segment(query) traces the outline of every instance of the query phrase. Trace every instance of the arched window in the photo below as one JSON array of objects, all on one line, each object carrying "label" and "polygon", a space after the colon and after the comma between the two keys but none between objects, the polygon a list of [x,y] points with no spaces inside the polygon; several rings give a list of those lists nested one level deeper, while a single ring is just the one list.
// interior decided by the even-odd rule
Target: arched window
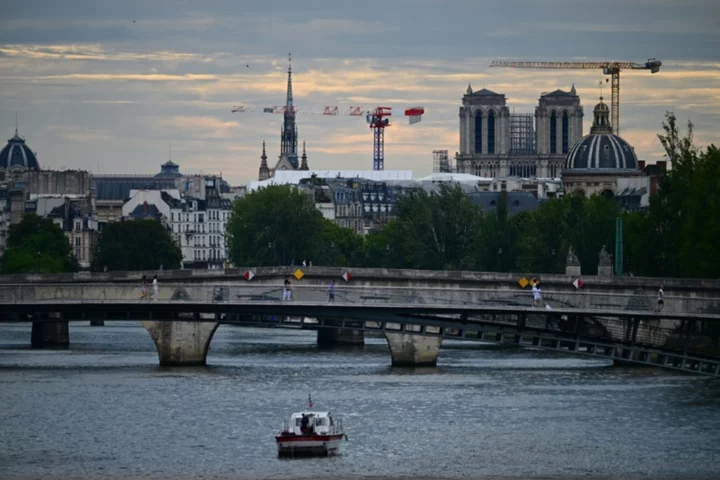
[{"label": "arched window", "polygon": [[493,111],[491,110],[488,115],[488,154],[495,154],[495,116]]},{"label": "arched window", "polygon": [[482,112],[478,111],[475,117],[475,154],[482,154]]},{"label": "arched window", "polygon": [[562,117],[562,153],[567,155],[568,151],[568,140],[569,136],[568,127],[568,114],[565,110]]},{"label": "arched window", "polygon": [[557,132],[556,125],[556,115],[554,110],[550,117],[550,154],[557,154],[556,143]]}]

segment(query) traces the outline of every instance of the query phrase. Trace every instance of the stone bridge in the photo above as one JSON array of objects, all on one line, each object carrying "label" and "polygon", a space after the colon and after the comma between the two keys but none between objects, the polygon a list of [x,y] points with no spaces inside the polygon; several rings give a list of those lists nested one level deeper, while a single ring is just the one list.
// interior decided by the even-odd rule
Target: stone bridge
[{"label": "stone bridge", "polygon": [[[269,314],[321,318],[317,326],[319,344],[363,343],[362,333],[369,322],[381,321],[385,324],[416,325],[417,319],[387,315],[386,306],[403,306],[406,312],[432,311],[435,319],[434,328],[442,327],[447,314],[460,307],[458,321],[497,328],[513,328],[518,339],[518,329],[544,330],[555,319],[556,329],[577,339],[581,337],[626,345],[624,356],[636,345],[692,353],[692,336],[702,332],[706,322],[718,322],[717,316],[708,313],[716,299],[708,296],[673,296],[662,315],[653,314],[654,294],[589,291],[563,289],[545,290],[545,300],[554,305],[552,310],[529,308],[530,294],[519,286],[515,287],[435,282],[428,286],[393,280],[402,286],[378,285],[367,278],[365,282],[341,280],[335,288],[335,303],[328,305],[327,282],[331,275],[294,279],[292,302],[280,302],[286,270],[250,280],[219,276],[180,283],[161,282],[157,302],[139,302],[139,289],[133,277],[109,283],[79,283],[77,278],[63,277],[61,283],[49,283],[49,278],[0,286],[0,302],[9,313],[11,306],[21,307],[17,312],[32,317],[6,317],[5,321],[34,320],[33,344],[57,335],[67,337],[67,320],[94,319],[111,319],[106,315],[122,312],[124,318],[141,320],[156,342],[162,364],[204,364],[208,345],[219,322],[246,324],[253,321],[266,324]],[[383,327],[394,364],[426,365],[435,363],[442,339],[447,332],[429,339],[425,333],[404,329],[399,333]],[[676,311],[681,304],[693,304],[697,312]],[[365,312],[374,305],[378,318],[368,317]],[[308,303],[313,309],[297,310]],[[208,311],[206,305],[223,306]],[[669,308],[673,297],[675,309]],[[308,323],[301,319],[302,327]]]}]

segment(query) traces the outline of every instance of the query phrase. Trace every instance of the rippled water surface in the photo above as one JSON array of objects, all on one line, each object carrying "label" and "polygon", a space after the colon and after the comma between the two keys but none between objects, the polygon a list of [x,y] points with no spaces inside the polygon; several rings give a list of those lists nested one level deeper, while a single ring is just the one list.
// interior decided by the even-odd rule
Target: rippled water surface
[{"label": "rippled water surface", "polygon": [[[138,323],[108,323],[107,327],[71,326],[69,350],[30,350],[30,325],[0,325],[0,478],[221,478],[225,479],[344,478],[679,478],[720,479],[720,381],[652,369],[612,368],[605,361],[554,355],[550,353],[450,342],[443,346],[437,369],[393,369],[384,339],[368,338],[364,349],[317,350],[314,332],[221,326],[212,341],[207,368],[160,368],[150,336]],[[289,413],[303,409],[310,391],[317,409],[329,409],[343,417],[349,440],[338,457],[296,460],[277,459],[273,436]]]}]

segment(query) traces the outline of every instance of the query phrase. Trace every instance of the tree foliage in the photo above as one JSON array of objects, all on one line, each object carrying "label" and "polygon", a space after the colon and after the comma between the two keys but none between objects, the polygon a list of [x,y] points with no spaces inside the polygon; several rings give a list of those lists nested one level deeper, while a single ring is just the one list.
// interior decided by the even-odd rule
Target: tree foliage
[{"label": "tree foliage", "polygon": [[[474,245],[478,227],[480,211],[460,188],[442,185],[437,193],[416,191],[401,199],[397,206],[398,217],[387,225],[381,236],[375,235],[373,249],[396,265],[410,265],[414,268],[427,269],[467,269],[473,266]],[[377,241],[381,239],[386,240],[385,253],[382,254],[382,244]]]},{"label": "tree foliage", "polygon": [[79,267],[77,260],[72,254],[67,238],[59,226],[49,219],[40,217],[34,214],[26,214],[19,223],[10,226],[6,250],[4,255],[2,272],[5,274],[38,272],[43,273],[60,273],[77,271]]},{"label": "tree foliage", "polygon": [[182,257],[182,252],[173,240],[171,233],[161,222],[154,220],[131,220],[107,224],[99,238],[97,249],[91,268],[97,271],[101,271],[106,267],[110,270],[155,270],[161,267],[165,269],[176,269],[181,267]]},{"label": "tree foliage", "polygon": [[271,186],[252,192],[234,203],[232,212],[226,228],[226,243],[229,256],[234,265],[253,265],[253,266],[298,264],[304,259],[322,258],[328,261],[337,260],[335,256],[328,258],[327,246],[333,241],[327,241],[327,234],[337,235],[337,231],[327,225],[328,221],[324,219],[314,204],[314,199],[306,194],[291,187],[284,186]]}]

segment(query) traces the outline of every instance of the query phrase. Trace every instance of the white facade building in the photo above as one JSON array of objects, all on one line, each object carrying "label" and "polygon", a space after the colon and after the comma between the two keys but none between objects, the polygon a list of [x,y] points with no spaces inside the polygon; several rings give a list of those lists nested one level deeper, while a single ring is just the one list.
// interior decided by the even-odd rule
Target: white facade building
[{"label": "white facade building", "polygon": [[123,218],[143,219],[148,218],[159,220],[169,228],[176,243],[182,251],[184,267],[217,268],[224,266],[227,260],[225,241],[225,228],[231,212],[231,201],[220,196],[215,179],[209,178],[206,182],[205,198],[181,197],[179,190],[132,190],[129,199],[123,206]]}]

